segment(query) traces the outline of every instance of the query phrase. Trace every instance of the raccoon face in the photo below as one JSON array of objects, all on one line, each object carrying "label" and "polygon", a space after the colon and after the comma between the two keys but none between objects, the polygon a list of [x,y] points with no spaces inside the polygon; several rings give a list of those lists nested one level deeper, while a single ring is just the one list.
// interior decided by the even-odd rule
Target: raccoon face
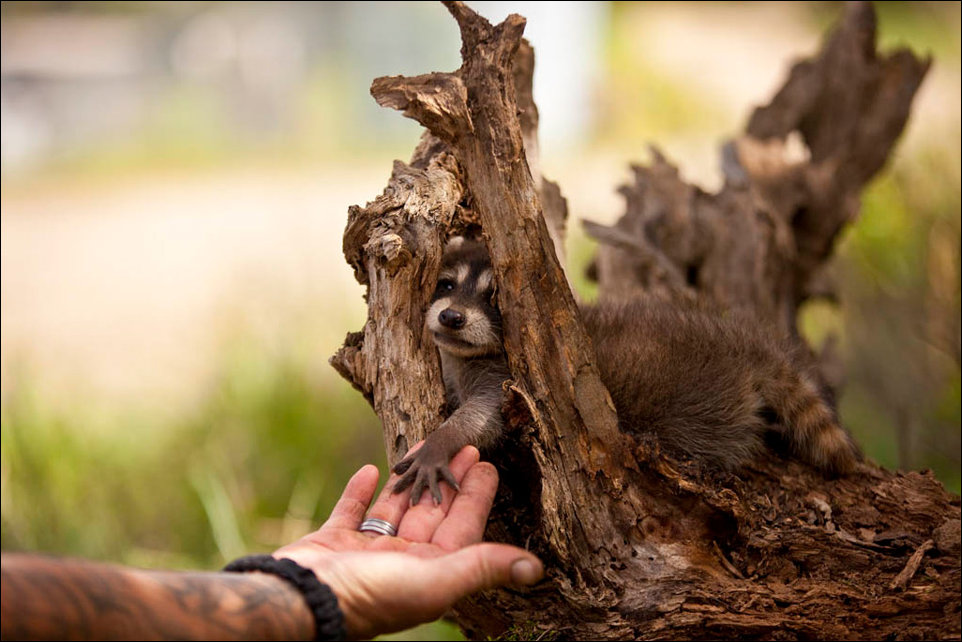
[{"label": "raccoon face", "polygon": [[482,243],[456,236],[446,246],[436,289],[427,316],[427,324],[439,349],[454,356],[464,358],[498,354],[502,350],[501,319],[495,300],[495,284],[486,249]]}]

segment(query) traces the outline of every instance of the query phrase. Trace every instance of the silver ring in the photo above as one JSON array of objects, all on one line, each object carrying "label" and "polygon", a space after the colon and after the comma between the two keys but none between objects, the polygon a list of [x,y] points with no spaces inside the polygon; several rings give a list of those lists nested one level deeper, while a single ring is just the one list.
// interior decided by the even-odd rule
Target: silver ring
[{"label": "silver ring", "polygon": [[396,536],[397,532],[397,528],[387,521],[375,518],[367,518],[361,525],[358,530],[361,532],[369,532],[376,533],[381,535]]}]

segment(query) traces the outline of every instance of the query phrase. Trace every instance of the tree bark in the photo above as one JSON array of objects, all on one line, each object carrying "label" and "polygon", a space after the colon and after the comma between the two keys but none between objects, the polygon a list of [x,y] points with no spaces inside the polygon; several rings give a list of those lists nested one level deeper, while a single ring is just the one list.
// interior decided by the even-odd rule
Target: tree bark
[{"label": "tree bark", "polygon": [[[398,162],[383,194],[365,208],[351,207],[344,243],[345,256],[368,291],[369,318],[362,333],[352,333],[331,363],[368,398],[383,421],[385,444],[392,464],[442,421],[445,407],[437,353],[424,331],[424,316],[434,285],[444,238],[480,226],[496,273],[511,380],[505,384],[504,415],[513,430],[495,455],[503,481],[486,536],[527,547],[545,559],[548,578],[534,589],[489,591],[458,604],[456,618],[471,637],[610,639],[631,638],[958,638],[960,631],[959,499],[948,494],[930,473],[895,474],[868,463],[846,479],[826,480],[808,466],[773,455],[734,475],[706,475],[659,453],[657,443],[622,434],[559,260],[566,208],[558,187],[542,178],[537,160],[537,113],[530,92],[534,53],[521,38],[525,20],[514,14],[495,27],[459,2],[445,2],[461,29],[463,65],[456,72],[376,79],[371,91],[377,101],[419,121],[428,131],[408,164]],[[822,269],[838,232],[857,215],[860,189],[883,164],[907,118],[912,98],[928,66],[907,52],[877,57],[872,6],[854,3],[817,58],[797,64],[771,104],[755,111],[746,132],[723,150],[724,189],[710,195],[684,183],[670,164],[656,152],[652,167],[635,167],[635,184],[623,188],[628,212],[614,227],[588,226],[601,243],[594,268],[602,297],[623,297],[639,291],[670,297],[707,297],[722,306],[747,309],[795,335],[796,311],[805,299],[833,294]],[[827,356],[823,368],[827,385],[836,381]]]}]

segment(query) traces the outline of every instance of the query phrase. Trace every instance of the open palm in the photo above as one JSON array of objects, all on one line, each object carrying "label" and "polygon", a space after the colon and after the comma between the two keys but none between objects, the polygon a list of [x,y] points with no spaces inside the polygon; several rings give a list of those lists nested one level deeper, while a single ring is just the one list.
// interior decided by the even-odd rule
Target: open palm
[{"label": "open palm", "polygon": [[[410,490],[396,494],[391,492],[397,476],[392,474],[377,500],[371,505],[380,472],[374,465],[365,466],[352,477],[328,519],[320,529],[275,552],[273,557],[288,558],[314,571],[319,580],[329,585],[337,596],[350,638],[363,638],[408,627],[440,616],[462,597],[476,591],[509,583],[531,584],[542,576],[541,562],[522,549],[504,544],[480,544],[486,522],[498,484],[497,471],[491,464],[480,462],[478,450],[468,445],[451,460],[450,469],[461,488],[458,492],[444,485],[439,506],[426,493],[415,506],[409,506]],[[357,531],[364,517],[379,518],[397,526],[397,536],[378,535]]]}]

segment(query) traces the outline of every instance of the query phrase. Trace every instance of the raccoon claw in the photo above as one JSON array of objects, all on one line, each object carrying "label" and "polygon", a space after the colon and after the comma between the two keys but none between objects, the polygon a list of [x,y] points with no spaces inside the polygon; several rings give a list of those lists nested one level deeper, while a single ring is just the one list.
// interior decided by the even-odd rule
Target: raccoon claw
[{"label": "raccoon claw", "polygon": [[440,481],[447,482],[455,491],[459,491],[460,487],[448,466],[447,458],[439,458],[422,449],[394,465],[393,472],[402,475],[393,488],[392,492],[397,494],[412,486],[410,501],[412,506],[418,503],[424,491],[429,490],[436,505],[440,505],[443,499],[440,487]]}]

